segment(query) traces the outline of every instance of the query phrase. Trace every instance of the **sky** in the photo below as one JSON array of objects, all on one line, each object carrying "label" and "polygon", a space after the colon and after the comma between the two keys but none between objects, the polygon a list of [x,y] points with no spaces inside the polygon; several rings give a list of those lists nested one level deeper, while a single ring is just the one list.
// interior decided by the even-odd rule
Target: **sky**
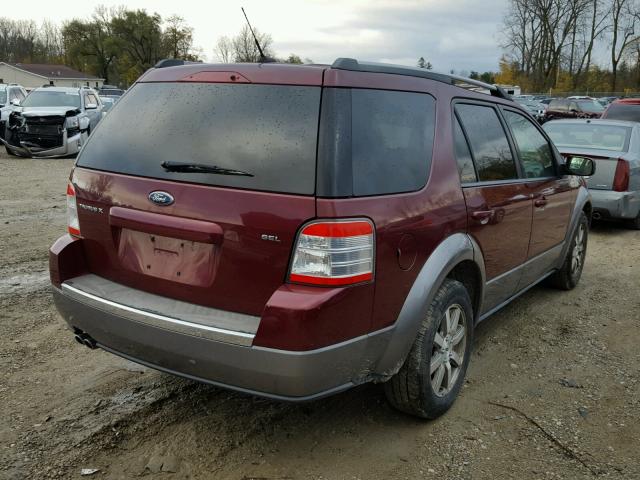
[{"label": "sky", "polygon": [[508,4],[506,0],[272,0],[213,1],[177,0],[104,0],[100,1],[30,0],[28,9],[8,9],[9,17],[16,19],[32,19],[39,23],[45,19],[58,23],[74,18],[88,18],[99,3],[108,7],[123,5],[130,9],[145,9],[148,13],[157,12],[164,18],[174,14],[182,16],[194,29],[194,46],[199,47],[207,61],[218,61],[213,51],[217,40],[222,35],[233,36],[244,26],[244,20],[240,7],[244,7],[254,27],[271,35],[275,52],[278,57],[287,57],[291,52],[319,63],[330,63],[338,57],[351,57],[363,60],[415,65],[420,56],[431,62],[436,71],[496,71],[502,50],[499,46],[503,12]]}]

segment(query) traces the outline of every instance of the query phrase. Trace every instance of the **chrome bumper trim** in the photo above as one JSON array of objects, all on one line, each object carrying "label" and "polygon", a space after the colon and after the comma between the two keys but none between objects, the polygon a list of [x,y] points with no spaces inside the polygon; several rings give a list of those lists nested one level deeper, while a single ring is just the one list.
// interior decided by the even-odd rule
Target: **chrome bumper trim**
[{"label": "chrome bumper trim", "polygon": [[[251,333],[235,331],[191,322],[154,313],[118,303],[92,294],[75,287],[65,282],[61,285],[63,294],[77,301],[112,314],[143,324],[205,339],[245,346],[251,346],[255,335]],[[213,317],[230,313],[214,309],[210,309]],[[259,317],[254,317],[258,323]]]}]

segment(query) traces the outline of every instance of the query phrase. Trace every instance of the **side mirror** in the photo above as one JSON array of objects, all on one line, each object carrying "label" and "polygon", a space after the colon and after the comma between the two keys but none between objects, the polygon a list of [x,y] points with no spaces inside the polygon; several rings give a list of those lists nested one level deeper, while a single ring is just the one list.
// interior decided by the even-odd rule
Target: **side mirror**
[{"label": "side mirror", "polygon": [[595,162],[591,158],[585,157],[576,156],[572,156],[566,159],[565,168],[568,174],[572,175],[583,176],[592,176],[595,172]]},{"label": "side mirror", "polygon": [[97,109],[97,104],[95,103],[89,103],[85,105],[85,109]]},{"label": "side mirror", "polygon": [[15,106],[19,106],[20,104],[20,100],[16,98],[12,99],[10,103],[11,103],[11,105]]}]

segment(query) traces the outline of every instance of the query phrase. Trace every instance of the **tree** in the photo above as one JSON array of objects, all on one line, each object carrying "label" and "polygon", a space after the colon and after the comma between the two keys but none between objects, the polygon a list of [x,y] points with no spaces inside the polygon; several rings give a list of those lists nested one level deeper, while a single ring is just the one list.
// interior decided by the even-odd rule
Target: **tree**
[{"label": "tree", "polygon": [[68,62],[76,68],[93,73],[104,79],[108,83],[111,75],[110,69],[119,51],[119,45],[112,32],[112,11],[108,11],[103,7],[98,7],[90,20],[86,21],[76,19],[65,24],[62,30],[62,35]]},{"label": "tree", "polygon": [[283,63],[296,64],[302,64],[304,63],[300,57],[299,56],[294,54],[290,54],[288,58],[283,61]]},{"label": "tree", "polygon": [[611,78],[611,91],[616,92],[618,66],[623,56],[636,38],[636,29],[639,23],[639,8],[638,3],[634,0],[613,0],[610,11],[611,46],[610,50],[612,71]]},{"label": "tree", "polygon": [[218,38],[215,48],[214,46],[214,52],[218,58],[222,63],[231,63],[233,60],[233,41],[226,36],[222,36]]},{"label": "tree", "polygon": [[131,82],[164,57],[163,45],[162,22],[160,15],[156,14],[150,15],[144,10],[125,10],[111,20],[113,34],[118,43],[118,48],[125,54],[119,66],[127,81]]},{"label": "tree", "polygon": [[197,60],[191,52],[193,45],[193,28],[186,24],[184,18],[177,15],[173,15],[165,20],[165,26],[163,36],[164,48],[168,55],[172,58],[188,60]]},{"label": "tree", "polygon": [[[261,57],[254,38],[248,26],[244,26],[238,35],[236,35],[232,40],[234,62],[256,63],[261,61]],[[260,33],[255,27],[253,30],[263,52],[266,57],[274,57],[271,47],[273,42],[271,35]]]},{"label": "tree", "polygon": [[425,60],[424,57],[420,57],[418,60],[417,65],[419,68],[423,68],[429,70],[430,70],[433,68],[431,63]]}]

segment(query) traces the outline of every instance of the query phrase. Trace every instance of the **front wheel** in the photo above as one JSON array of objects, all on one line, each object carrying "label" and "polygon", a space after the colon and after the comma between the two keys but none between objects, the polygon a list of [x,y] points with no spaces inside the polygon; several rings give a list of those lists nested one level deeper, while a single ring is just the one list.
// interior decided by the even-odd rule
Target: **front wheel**
[{"label": "front wheel", "polygon": [[446,279],[436,294],[422,322],[416,339],[401,369],[385,385],[385,393],[389,402],[396,408],[406,413],[424,418],[433,419],[445,413],[452,405],[462,386],[470,357],[473,333],[473,311],[469,295],[462,283],[451,279]]},{"label": "front wheel", "polygon": [[586,255],[588,235],[588,220],[584,212],[581,212],[578,220],[578,224],[571,240],[570,246],[565,259],[560,270],[553,274],[550,280],[552,285],[557,288],[564,290],[571,290],[577,285],[581,277],[582,272]]}]

